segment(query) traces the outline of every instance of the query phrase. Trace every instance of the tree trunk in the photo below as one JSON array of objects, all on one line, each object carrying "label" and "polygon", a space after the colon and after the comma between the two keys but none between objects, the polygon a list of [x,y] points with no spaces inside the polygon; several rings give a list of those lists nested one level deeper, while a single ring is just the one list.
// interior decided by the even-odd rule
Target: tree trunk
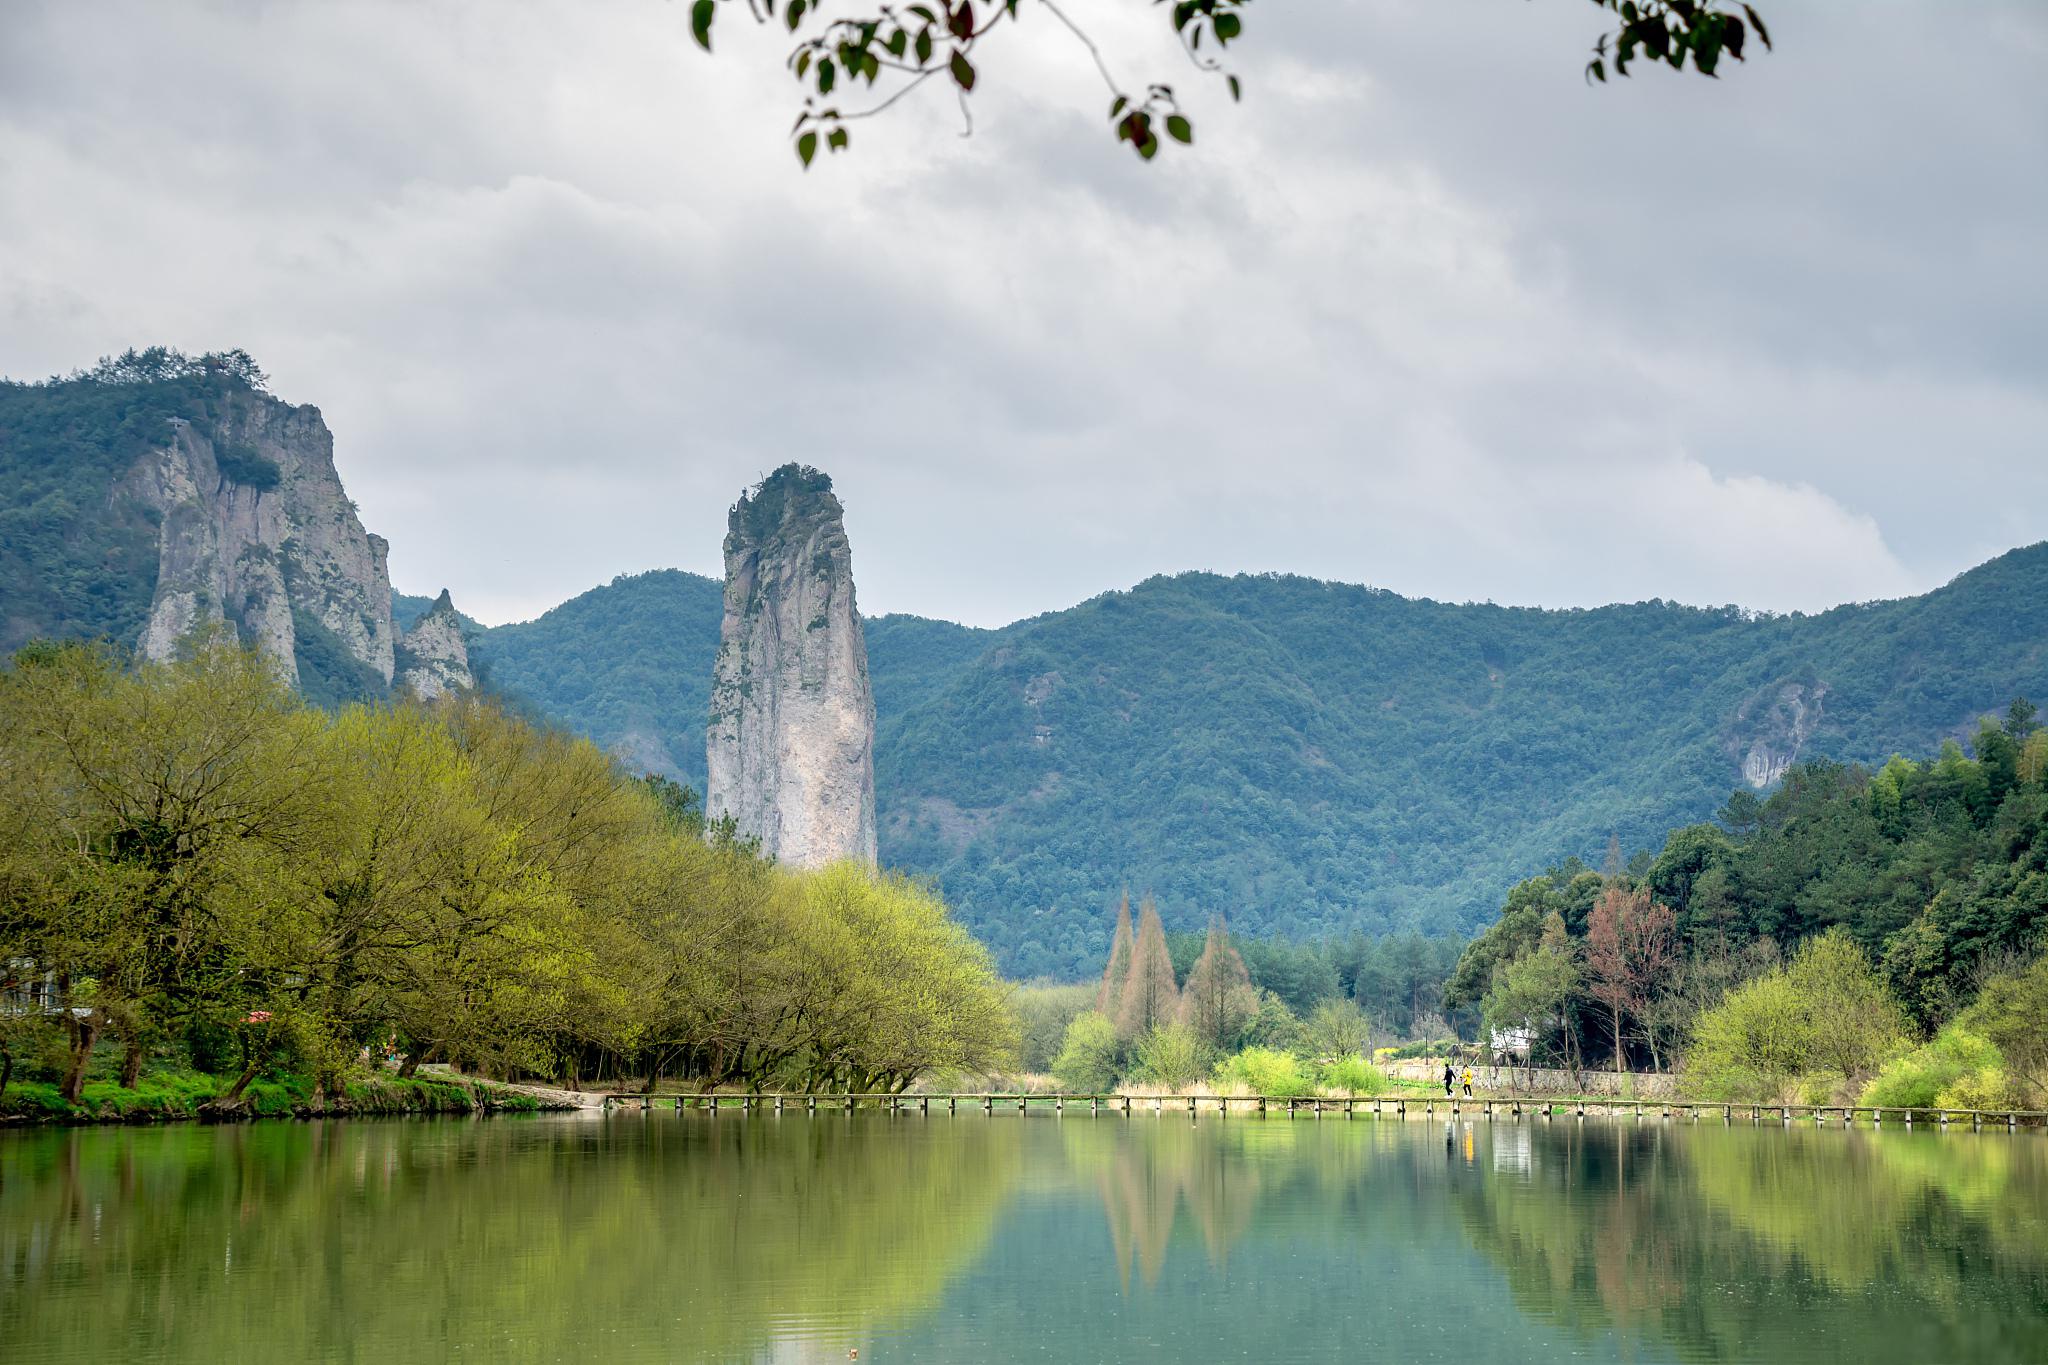
[{"label": "tree trunk", "polygon": [[98,1033],[97,1023],[89,1019],[81,1020],[74,1015],[67,1020],[67,1028],[71,1035],[71,1056],[61,1093],[67,1103],[76,1104],[80,1099],[85,1073]]},{"label": "tree trunk", "polygon": [[1614,1054],[1614,1071],[1618,1078],[1624,1073],[1624,1055],[1620,1009],[1614,1006],[1611,1010]]},{"label": "tree trunk", "polygon": [[425,1049],[416,1048],[408,1052],[397,1074],[400,1079],[410,1079],[415,1076],[424,1057]]},{"label": "tree trunk", "polygon": [[0,1097],[4,1097],[14,1066],[14,1061],[11,1050],[0,1046]]},{"label": "tree trunk", "polygon": [[139,1030],[129,1032],[125,1040],[124,1052],[120,1075],[120,1086],[133,1091],[137,1086],[144,1053],[141,1035]]}]

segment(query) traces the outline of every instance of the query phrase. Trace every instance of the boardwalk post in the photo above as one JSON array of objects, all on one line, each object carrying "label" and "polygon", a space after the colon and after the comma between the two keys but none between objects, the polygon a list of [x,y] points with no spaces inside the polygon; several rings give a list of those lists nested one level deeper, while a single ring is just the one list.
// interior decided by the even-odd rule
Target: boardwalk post
[{"label": "boardwalk post", "polygon": [[1196,1097],[1192,1094],[1188,1096],[1187,1103],[1188,1113],[1192,1120],[1196,1115]]},{"label": "boardwalk post", "polygon": [[1129,1119],[1131,1112],[1131,1098],[1127,1095],[1122,1095],[1121,1100],[1122,1116]]},{"label": "boardwalk post", "polygon": [[1055,1108],[1056,1114],[1063,1114],[1064,1103],[1064,1099],[1063,1095],[1055,1095]]},{"label": "boardwalk post", "polygon": [[855,1107],[855,1100],[850,1092],[845,1098],[845,1112],[851,1114]]},{"label": "boardwalk post", "polygon": [[817,1098],[814,1094],[806,1096],[806,1110],[807,1114],[814,1114],[817,1107]]},{"label": "boardwalk post", "polygon": [[1092,1117],[1096,1116],[1098,1112],[1099,1098],[1095,1096],[1090,1096],[1090,1112]]},{"label": "boardwalk post", "polygon": [[1019,1095],[1017,1106],[1020,1112],[1026,1112],[1028,1101],[1028,1095]]},{"label": "boardwalk post", "polygon": [[919,1101],[919,1111],[921,1115],[928,1115],[929,1111],[929,1096],[920,1096]]},{"label": "boardwalk post", "polygon": [[680,1115],[684,1112],[684,1097],[679,1094],[676,1098],[674,1107],[676,1113]]}]

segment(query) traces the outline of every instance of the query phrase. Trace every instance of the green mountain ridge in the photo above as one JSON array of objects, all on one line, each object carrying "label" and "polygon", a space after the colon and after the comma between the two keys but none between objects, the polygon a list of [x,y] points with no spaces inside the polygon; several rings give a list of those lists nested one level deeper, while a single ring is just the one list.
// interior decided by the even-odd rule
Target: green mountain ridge
[{"label": "green mountain ridge", "polygon": [[[1463,935],[1489,922],[1507,886],[1571,854],[1596,862],[1612,833],[1629,848],[1658,846],[1669,828],[1706,816],[1740,781],[1748,754],[1870,762],[1931,749],[2020,694],[2048,695],[2048,543],[2013,551],[1923,596],[1788,616],[1655,602],[1563,610],[1438,602],[1293,576],[1176,574],[991,631],[896,614],[865,624],[878,717],[876,759],[883,862],[936,877],[959,912],[1014,974],[1083,975],[1107,948],[1105,904],[1124,888],[1154,892],[1171,927],[1191,929],[1219,910],[1242,932],[1301,938],[1408,929]],[[703,711],[721,608],[718,582],[667,569],[618,579],[530,622],[480,631],[471,651],[488,686],[645,764],[702,787]]]},{"label": "green mountain ridge", "polygon": [[[990,631],[896,614],[865,622],[878,725],[875,753],[882,861],[936,879],[957,911],[1014,975],[1087,975],[1107,948],[1108,906],[1122,889],[1155,894],[1170,929],[1194,929],[1221,911],[1241,933],[1305,938],[1411,929],[1460,936],[1490,922],[1508,886],[1570,855],[1597,862],[1611,834],[1629,848],[1660,847],[1668,829],[1706,816],[1746,775],[1767,786],[1795,757],[1879,763],[1892,753],[1926,754],[2020,694],[2048,700],[2048,543],[2005,554],[1922,596],[1788,616],[1652,602],[1568,610],[1443,603],[1299,577],[1180,573]],[[272,401],[246,355],[188,358],[152,350],[47,385],[0,383],[0,647],[42,636],[100,636],[133,648],[157,586],[157,521],[118,493],[123,475],[166,445],[177,422],[204,424]],[[705,721],[723,585],[700,575],[660,570],[617,578],[525,623],[465,627],[478,681],[525,711],[588,734],[629,762],[703,787]],[[382,680],[294,606],[302,687],[323,703],[382,694]],[[263,467],[221,468],[222,486],[264,493]],[[431,600],[392,593],[396,623],[409,626]]]}]

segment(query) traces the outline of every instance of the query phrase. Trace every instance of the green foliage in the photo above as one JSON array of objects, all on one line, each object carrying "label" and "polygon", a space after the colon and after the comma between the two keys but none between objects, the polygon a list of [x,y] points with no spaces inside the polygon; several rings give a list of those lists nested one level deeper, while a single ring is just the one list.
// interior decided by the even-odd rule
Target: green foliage
[{"label": "green foliage", "polygon": [[1254,1046],[1246,1048],[1223,1061],[1215,1070],[1215,1083],[1222,1088],[1241,1087],[1249,1093],[1277,1098],[1295,1098],[1311,1094],[1315,1086],[1298,1058],[1289,1052],[1267,1047]]},{"label": "green foliage", "polygon": [[214,455],[217,470],[229,481],[258,490],[269,490],[277,487],[282,477],[280,468],[274,461],[252,448],[234,443],[220,443],[215,446]]},{"label": "green foliage", "polygon": [[1208,1071],[1214,1053],[1189,1026],[1175,1022],[1167,1022],[1154,1027],[1138,1041],[1136,1052],[1136,1078],[1173,1089],[1184,1087],[1194,1082]]},{"label": "green foliage", "polygon": [[1054,1059],[1060,1055],[1070,1027],[1079,1015],[1089,1010],[1096,993],[1092,986],[1031,983],[1018,988],[1011,997],[1011,1009],[1016,1018],[1020,1044],[1020,1064],[1025,1072],[1055,1071]]},{"label": "green foliage", "polygon": [[1318,1004],[1302,1025],[1301,1039],[1303,1047],[1314,1057],[1335,1058],[1361,1054],[1370,1043],[1371,1029],[1366,1015],[1354,1002],[1341,999],[1329,999]]},{"label": "green foliage", "polygon": [[1713,1099],[1778,1100],[1795,1091],[1807,1093],[1803,1080],[1816,1075],[1830,1078],[1828,1092],[1843,1082],[1859,1093],[1871,1075],[1905,1048],[1908,1038],[1905,1016],[1858,946],[1837,930],[1804,944],[1789,964],[1738,987],[1694,1023],[1685,1082],[1694,1093]]},{"label": "green foliage", "polygon": [[1059,1051],[1050,1068],[1063,1087],[1078,1093],[1106,1093],[1115,1085],[1121,1048],[1113,1024],[1106,1016],[1091,1010],[1084,1010],[1073,1018],[1066,1028]]},{"label": "green foliage", "polygon": [[1966,1025],[1982,1033],[1990,1045],[1998,1049],[2008,1073],[2008,1088],[2027,1097],[2029,1103],[2048,1103],[2048,955],[2043,955],[2022,968],[1996,975],[1988,982],[1965,1018]]},{"label": "green foliage", "polygon": [[41,1027],[60,1050],[60,1094],[82,1100],[100,1039],[119,1039],[132,1060],[166,1038],[185,1038],[223,1072],[218,1107],[279,1114],[305,1107],[316,1085],[339,1082],[367,1047],[474,1069],[572,1074],[588,1060],[756,1086],[773,1079],[856,1090],[901,1089],[927,1069],[987,1070],[1012,1063],[1016,1025],[988,956],[925,885],[845,864],[804,873],[772,867],[688,828],[658,785],[629,779],[588,742],[533,728],[472,697],[434,707],[314,709],[292,694],[263,659],[215,637],[175,664],[124,669],[109,653],[80,645],[23,652],[0,685],[0,957],[55,980],[64,1009]]},{"label": "green foliage", "polygon": [[292,613],[295,645],[294,657],[299,677],[299,692],[310,704],[332,710],[353,702],[377,700],[388,691],[382,676],[358,659],[334,632],[308,611],[295,607]]},{"label": "green foliage", "polygon": [[[520,710],[572,727],[622,758],[634,770],[661,773],[702,792],[706,789],[706,728],[711,674],[718,646],[723,590],[715,580],[670,569],[619,577],[530,621],[487,629],[464,626],[472,667],[481,688],[503,697]],[[423,613],[432,600],[407,598],[407,610],[417,601]]]},{"label": "green foliage", "polygon": [[[939,79],[964,102],[981,82],[980,55],[1002,30],[1039,11],[1014,0],[972,0],[903,9],[882,5],[864,13],[827,15],[819,0],[753,0],[747,13],[759,23],[785,26],[793,41],[783,63],[806,94],[789,134],[791,147],[804,169],[812,166],[821,142],[835,153],[850,146],[848,123],[881,112],[926,80]],[[1595,0],[1614,17],[1615,28],[1602,36],[1586,69],[1587,82],[1606,82],[1608,69],[1626,77],[1631,61],[1648,61],[1712,77],[1726,60],[1740,62],[1757,46],[1770,47],[1769,33],[1753,7],[1718,0]],[[1149,164],[1167,142],[1192,144],[1193,127],[1170,85],[1154,82],[1136,94],[1117,85],[1097,55],[1095,71],[1111,84],[1107,119],[1116,140]],[[1231,44],[1243,38],[1249,0],[1180,0],[1163,10],[1175,44],[1184,49],[1202,73],[1218,78],[1234,102],[1242,96],[1241,78],[1224,63]],[[691,0],[689,30],[697,46],[710,53],[721,0]],[[1051,11],[1092,52],[1095,42],[1063,9]]]},{"label": "green foliage", "polygon": [[[1343,944],[1406,940],[1405,955],[1454,954],[1456,940],[1495,918],[1504,889],[1556,863],[1553,895],[1577,932],[1592,893],[1570,884],[1616,832],[1627,846],[1665,846],[1669,830],[1695,827],[1722,806],[1759,707],[1799,665],[1830,687],[1807,754],[1866,763],[1930,748],[1961,719],[2048,690],[2048,662],[2031,645],[2048,633],[2048,544],[2008,554],[1923,597],[1791,618],[1654,603],[1565,612],[1440,604],[1298,578],[1182,574],[990,632],[896,615],[864,622],[877,714],[877,792],[883,862],[938,877],[949,902],[1015,978],[1084,979],[1106,960],[1114,899],[1126,885],[1153,887],[1172,939],[1226,910],[1253,981],[1306,1014],[1328,990],[1278,945],[1323,942],[1341,979]],[[475,634],[471,657],[487,687],[652,769],[703,790],[703,728],[723,600],[718,582],[663,571],[614,581],[532,621]],[[1733,897],[1779,896],[1792,877],[1737,883],[1708,832],[1700,830],[1647,873],[1659,899],[1709,927]],[[1388,953],[1344,985],[1392,1033],[1483,997],[1493,964],[1476,963],[1439,1002],[1433,977]],[[1904,879],[1881,882],[1883,913],[1907,919],[1919,910]],[[1781,784],[1795,808],[1826,799],[1827,782],[1813,774]],[[1791,808],[1771,828],[1780,843],[1796,833]],[[1199,937],[1174,952],[1183,973],[1200,949]]]},{"label": "green foliage", "polygon": [[1863,1090],[1859,1103],[1886,1108],[1931,1108],[1942,1102],[1943,1093],[1950,1092],[1969,1075],[2000,1068],[2003,1060],[1993,1043],[1953,1023],[1942,1030],[1932,1042],[1889,1061]]},{"label": "green foliage", "polygon": [[1393,1084],[1385,1073],[1356,1054],[1341,1057],[1320,1067],[1316,1078],[1319,1085],[1327,1091],[1345,1093],[1355,1097],[1376,1096],[1387,1092]]}]

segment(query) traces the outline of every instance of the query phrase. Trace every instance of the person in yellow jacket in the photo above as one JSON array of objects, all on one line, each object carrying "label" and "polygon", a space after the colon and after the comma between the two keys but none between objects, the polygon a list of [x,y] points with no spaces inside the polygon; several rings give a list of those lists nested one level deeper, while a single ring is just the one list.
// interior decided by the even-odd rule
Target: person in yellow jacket
[{"label": "person in yellow jacket", "polygon": [[1463,1070],[1462,1075],[1463,1095],[1470,1098],[1473,1094],[1473,1073],[1471,1068],[1468,1064]]}]

